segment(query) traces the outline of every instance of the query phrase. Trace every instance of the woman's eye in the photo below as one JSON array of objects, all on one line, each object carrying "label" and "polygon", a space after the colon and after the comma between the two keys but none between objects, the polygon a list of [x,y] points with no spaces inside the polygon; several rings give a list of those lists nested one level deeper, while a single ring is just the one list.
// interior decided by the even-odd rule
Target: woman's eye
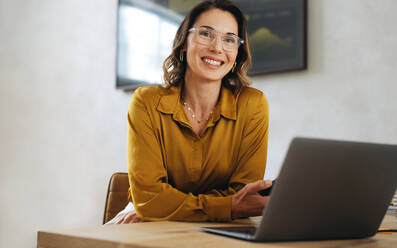
[{"label": "woman's eye", "polygon": [[210,33],[207,31],[200,31],[199,35],[200,33],[200,36],[206,37],[210,37]]},{"label": "woman's eye", "polygon": [[236,42],[236,39],[233,37],[225,37],[224,41],[228,43],[232,44]]}]

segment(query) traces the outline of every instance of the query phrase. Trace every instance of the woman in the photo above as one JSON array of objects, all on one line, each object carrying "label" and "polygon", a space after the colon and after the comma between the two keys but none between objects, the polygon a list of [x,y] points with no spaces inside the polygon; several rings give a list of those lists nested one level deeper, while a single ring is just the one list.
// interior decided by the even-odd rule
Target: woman
[{"label": "woman", "polygon": [[266,165],[268,126],[268,108],[267,101],[263,93],[247,86],[251,82],[246,75],[251,63],[245,18],[239,9],[230,1],[203,1],[189,12],[181,24],[175,36],[172,54],[165,60],[163,68],[164,72],[165,86],[155,86],[143,87],[136,90],[129,106],[128,169],[130,185],[130,192],[135,208],[122,214],[117,223],[128,223],[144,221],[172,220],[197,221],[229,221],[235,218],[260,215],[269,197],[262,197],[256,192],[271,186],[271,181],[262,180]]}]

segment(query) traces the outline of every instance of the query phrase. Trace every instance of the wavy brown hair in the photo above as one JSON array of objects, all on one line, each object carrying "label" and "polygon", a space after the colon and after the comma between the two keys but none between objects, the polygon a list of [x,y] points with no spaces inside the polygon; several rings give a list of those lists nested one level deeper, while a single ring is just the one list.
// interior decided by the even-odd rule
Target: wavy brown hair
[{"label": "wavy brown hair", "polygon": [[166,58],[163,64],[164,81],[166,86],[175,86],[183,82],[187,64],[186,63],[186,59],[180,60],[184,55],[182,50],[187,40],[188,31],[194,24],[199,15],[208,10],[216,8],[231,13],[238,23],[238,36],[244,40],[243,44],[239,46],[236,61],[236,65],[234,71],[230,71],[222,78],[222,84],[226,87],[230,89],[236,94],[242,87],[247,86],[252,82],[247,75],[252,63],[248,40],[247,26],[245,18],[241,10],[231,2],[227,0],[207,0],[194,7],[186,16],[177,30],[173,43],[173,47],[171,55]]}]

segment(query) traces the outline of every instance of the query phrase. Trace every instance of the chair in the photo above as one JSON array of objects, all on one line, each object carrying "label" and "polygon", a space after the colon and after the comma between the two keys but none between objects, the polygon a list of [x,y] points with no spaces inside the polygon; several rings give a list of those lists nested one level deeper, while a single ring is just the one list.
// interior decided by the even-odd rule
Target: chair
[{"label": "chair", "polygon": [[103,219],[103,224],[104,224],[113,218],[122,210],[123,210],[128,203],[128,194],[129,186],[128,173],[117,172],[112,175],[109,182],[106,200]]}]

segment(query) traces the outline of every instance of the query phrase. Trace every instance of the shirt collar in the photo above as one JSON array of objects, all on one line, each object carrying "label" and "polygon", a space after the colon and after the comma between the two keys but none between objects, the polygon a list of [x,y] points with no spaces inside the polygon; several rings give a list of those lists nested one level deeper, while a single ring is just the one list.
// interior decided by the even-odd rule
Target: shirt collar
[{"label": "shirt collar", "polygon": [[[180,103],[181,85],[183,84],[178,84],[180,85],[170,87],[165,89],[160,98],[157,106],[157,110],[163,113],[168,114],[173,114],[174,118],[178,120],[186,119],[182,117],[183,113],[180,111],[183,110]],[[213,111],[215,119],[218,120],[221,114],[224,117],[229,119],[236,120],[236,98],[233,94],[232,91],[224,87],[221,87],[220,98],[219,102]]]},{"label": "shirt collar", "polygon": [[163,113],[168,114],[173,114],[176,112],[179,101],[181,89],[181,85],[177,85],[179,86],[172,86],[164,89],[164,90],[161,94],[158,105],[157,106],[157,110]]},{"label": "shirt collar", "polygon": [[219,107],[220,105],[220,114],[224,117],[229,119],[236,120],[236,98],[233,94],[231,90],[227,88],[222,86],[221,89]]}]

